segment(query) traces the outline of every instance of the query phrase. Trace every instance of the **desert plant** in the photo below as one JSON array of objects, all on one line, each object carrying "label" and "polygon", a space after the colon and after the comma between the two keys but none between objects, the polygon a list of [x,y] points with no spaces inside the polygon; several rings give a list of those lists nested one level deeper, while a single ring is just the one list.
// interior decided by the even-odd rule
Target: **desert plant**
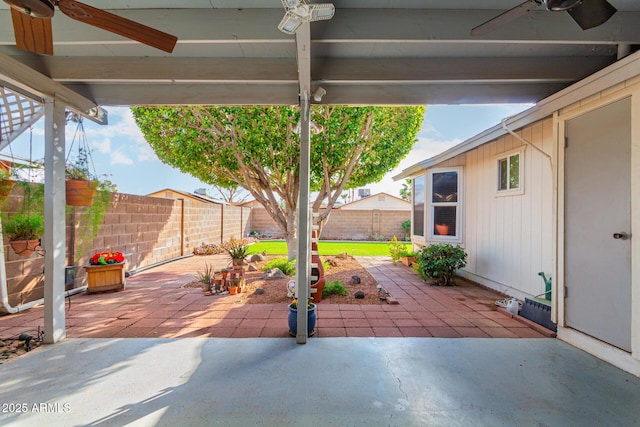
[{"label": "desert plant", "polygon": [[405,250],[405,245],[398,241],[396,236],[394,235],[392,240],[389,243],[389,251],[391,255],[393,264],[396,265],[399,260],[401,256],[400,254]]},{"label": "desert plant", "polygon": [[324,298],[328,297],[332,295],[341,295],[345,296],[348,295],[348,291],[344,285],[339,281],[336,280],[325,284],[325,286],[322,292],[322,297]]},{"label": "desert plant", "polygon": [[203,284],[203,288],[208,289],[210,288],[214,278],[215,274],[214,266],[209,264],[205,262],[205,265],[203,270],[196,274],[197,280]]},{"label": "desert plant", "polygon": [[286,275],[291,276],[295,275],[296,271],[295,264],[295,260],[290,261],[286,258],[273,258],[265,263],[262,270],[269,270],[275,268],[279,269]]},{"label": "desert plant", "polygon": [[450,244],[433,244],[419,250],[416,261],[419,266],[419,271],[422,278],[430,278],[435,280],[434,284],[442,286],[449,286],[454,284],[453,280],[456,271],[466,265],[467,254],[458,246],[454,246]]},{"label": "desert plant", "polygon": [[232,260],[243,260],[247,256],[248,252],[248,247],[251,242],[246,239],[237,239],[234,237],[223,243],[224,250],[228,253]]}]

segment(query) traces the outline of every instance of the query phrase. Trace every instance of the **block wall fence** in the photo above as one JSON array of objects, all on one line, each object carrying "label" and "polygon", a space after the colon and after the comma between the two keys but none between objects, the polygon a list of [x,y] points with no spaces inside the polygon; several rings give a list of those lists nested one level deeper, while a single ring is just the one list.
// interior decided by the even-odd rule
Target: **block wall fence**
[{"label": "block wall fence", "polygon": [[[253,230],[275,237],[283,237],[281,233],[264,209],[223,205],[182,199],[169,199],[114,193],[100,231],[89,245],[82,245],[80,237],[83,232],[77,224],[77,213],[71,208],[66,228],[67,266],[75,266],[75,281],[67,289],[75,288],[87,285],[86,274],[82,266],[87,265],[89,257],[94,253],[102,251],[122,251],[127,261],[126,271],[131,271],[190,254],[194,248],[202,243],[220,243],[232,237],[246,236]],[[322,239],[351,240],[389,240],[395,235],[400,238],[405,236],[400,223],[410,218],[410,212],[377,210],[367,211],[334,210],[323,231]],[[4,237],[3,245],[9,300],[9,304],[14,307],[44,297],[44,256],[34,254],[29,258],[21,258],[13,252]]]}]

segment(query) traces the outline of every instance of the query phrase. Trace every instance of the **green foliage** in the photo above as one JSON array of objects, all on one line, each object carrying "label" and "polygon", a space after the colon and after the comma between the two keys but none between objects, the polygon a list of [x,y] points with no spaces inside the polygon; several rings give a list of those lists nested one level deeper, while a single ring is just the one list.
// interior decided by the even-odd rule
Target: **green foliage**
[{"label": "green foliage", "polygon": [[412,257],[417,256],[417,252],[407,249],[405,249],[400,252],[400,257]]},{"label": "green foliage", "polygon": [[273,258],[265,263],[262,270],[269,270],[275,268],[279,269],[286,275],[291,276],[295,275],[296,271],[295,265],[295,261],[290,261],[286,258]]},{"label": "green foliage", "polygon": [[455,271],[465,266],[467,255],[459,246],[453,246],[450,244],[433,244],[421,249],[418,253],[416,262],[419,266],[419,271],[422,278],[430,278],[435,279],[435,284],[443,286],[453,285],[453,279],[455,275]]},{"label": "green foliage", "polygon": [[394,235],[392,240],[388,243],[389,248],[389,252],[391,256],[393,264],[396,265],[399,260],[403,251],[405,251],[405,245],[397,240],[397,237]]},{"label": "green foliage", "polygon": [[411,178],[407,178],[402,184],[400,191],[400,197],[405,200],[410,201],[411,201],[412,191],[412,182]]},{"label": "green foliage", "polygon": [[332,295],[341,295],[345,296],[348,295],[348,291],[344,285],[339,281],[336,280],[325,284],[325,287],[323,288],[322,297],[326,298]]},{"label": "green foliage", "polygon": [[[388,242],[370,242],[348,241],[338,242],[320,241],[318,244],[319,254],[322,256],[328,256],[337,255],[341,253],[347,253],[354,256],[389,256]],[[272,255],[283,255],[287,254],[287,247],[285,241],[271,240],[259,242],[250,246],[249,252],[252,254],[266,252]],[[403,243],[404,247],[410,249],[410,245]]]},{"label": "green foliage", "polygon": [[[290,243],[295,235],[295,223],[290,220],[297,209],[299,190],[299,158],[300,140],[294,130],[300,119],[299,106],[184,106],[180,107],[133,107],[132,111],[136,122],[150,145],[161,161],[195,177],[205,183],[226,187],[241,186],[265,207]],[[323,130],[311,135],[311,189],[318,192],[314,206],[326,201],[331,208],[344,189],[355,188],[381,180],[386,173],[396,167],[412,148],[423,121],[424,106],[385,107],[373,106],[360,107],[313,105],[310,118]]]},{"label": "green foliage", "polygon": [[3,218],[3,232],[11,241],[16,240],[38,240],[44,233],[44,219],[42,214],[34,212],[29,212],[21,211],[9,216]]},{"label": "green foliage", "polygon": [[112,192],[116,192],[116,186],[110,181],[105,179],[98,182],[97,188],[92,205],[84,207],[73,207],[67,206],[67,214],[74,211],[77,220],[76,227],[76,233],[75,248],[77,253],[81,256],[90,249],[94,239],[100,230],[111,203]]},{"label": "green foliage", "polygon": [[410,237],[411,229],[411,220],[406,220],[402,222],[401,226],[405,234],[405,239],[407,239]]}]

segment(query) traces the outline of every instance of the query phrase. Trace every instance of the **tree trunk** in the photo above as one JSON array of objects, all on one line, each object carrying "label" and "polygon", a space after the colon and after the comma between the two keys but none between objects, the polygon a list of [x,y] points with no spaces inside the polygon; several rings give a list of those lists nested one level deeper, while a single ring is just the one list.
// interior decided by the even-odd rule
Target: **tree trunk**
[{"label": "tree trunk", "polygon": [[287,233],[285,236],[285,240],[287,245],[288,260],[290,261],[296,258],[296,243],[297,239],[296,239],[295,235]]}]

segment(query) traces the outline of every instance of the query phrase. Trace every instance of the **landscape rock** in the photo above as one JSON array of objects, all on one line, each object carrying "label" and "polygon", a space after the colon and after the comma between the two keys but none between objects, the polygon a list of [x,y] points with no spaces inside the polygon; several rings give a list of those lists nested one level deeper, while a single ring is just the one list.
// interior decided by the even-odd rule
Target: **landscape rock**
[{"label": "landscape rock", "polygon": [[264,255],[260,254],[255,254],[251,256],[250,261],[251,262],[260,262],[264,261],[265,258]]},{"label": "landscape rock", "polygon": [[258,295],[266,294],[265,293],[265,289],[261,288],[257,288],[254,293]]},{"label": "landscape rock", "polygon": [[256,271],[259,269],[254,265],[249,265],[248,270],[249,271]]},{"label": "landscape rock", "polygon": [[365,298],[365,294],[362,290],[355,292],[354,297],[354,298],[359,299],[363,299]]},{"label": "landscape rock", "polygon": [[262,277],[262,278],[267,280],[284,279],[287,277],[279,268],[272,268],[274,269],[267,270],[263,276]]}]

